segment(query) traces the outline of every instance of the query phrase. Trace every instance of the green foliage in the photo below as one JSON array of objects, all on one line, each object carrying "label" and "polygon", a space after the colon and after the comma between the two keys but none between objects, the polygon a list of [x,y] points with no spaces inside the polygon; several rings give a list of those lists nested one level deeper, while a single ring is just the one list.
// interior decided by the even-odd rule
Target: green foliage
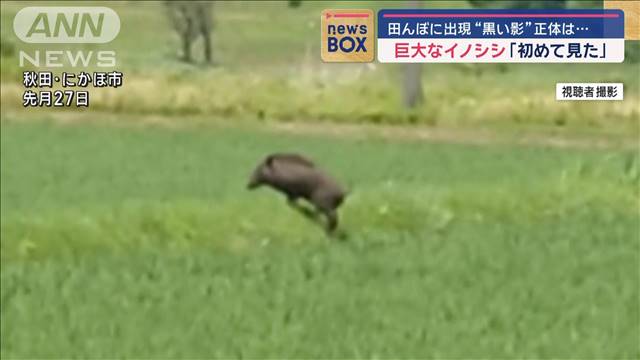
[{"label": "green foliage", "polygon": [[[625,61],[632,63],[640,63],[640,40],[625,40]],[[635,74],[640,76],[640,70],[637,69]]]},{"label": "green foliage", "polygon": [[15,45],[12,40],[3,36],[0,39],[0,55],[2,58],[6,58],[14,56],[16,50],[15,49]]},{"label": "green foliage", "polygon": [[[13,15],[25,4],[2,2],[2,119],[0,137],[0,358],[640,358],[638,298],[640,156],[628,150],[588,150],[604,142],[635,140],[639,124],[637,63],[612,64],[432,65],[424,66],[425,104],[409,114],[400,108],[398,66],[322,64],[318,54],[319,14],[323,8],[348,7],[343,3],[308,2],[296,9],[267,2],[222,2],[216,5],[215,51],[221,56],[219,67],[195,67],[179,63],[172,55],[177,45],[160,2],[109,2],[123,22],[119,37],[107,45],[118,53],[118,70],[125,72],[125,87],[92,92],[90,112],[25,113],[20,102],[23,90],[16,52],[38,50],[39,45],[16,42],[11,29]],[[286,207],[284,199],[267,190],[245,191],[248,174],[263,154],[275,151],[305,151],[353,190],[340,212],[346,241],[328,240],[322,230]],[[333,128],[332,123],[419,124],[460,130],[444,140],[455,143],[476,142],[488,128],[515,143],[535,130],[541,144],[555,144],[568,134],[585,134],[584,149],[515,146],[511,144],[455,145],[367,136],[368,127],[352,127],[353,136],[282,135],[256,121],[311,122],[340,135],[346,127]],[[556,82],[625,82],[625,102],[556,102],[553,97]],[[363,8],[397,7],[397,2],[356,4]],[[65,125],[28,121],[35,117],[62,119]],[[135,127],[149,118],[168,127]],[[64,50],[101,49],[92,45],[65,45]],[[450,1],[427,6],[466,7],[467,3]],[[99,125],[74,125],[90,119]]]},{"label": "green foliage", "polygon": [[[329,358],[638,358],[638,277],[638,153],[624,151],[580,151],[537,147],[452,145],[375,139],[342,139],[325,136],[290,136],[240,128],[171,129],[3,123],[1,135],[1,358],[87,357],[150,358]],[[321,230],[286,207],[284,199],[266,190],[247,192],[244,187],[249,171],[262,155],[272,150],[302,150],[354,188],[342,211],[347,241],[328,240]]]}]

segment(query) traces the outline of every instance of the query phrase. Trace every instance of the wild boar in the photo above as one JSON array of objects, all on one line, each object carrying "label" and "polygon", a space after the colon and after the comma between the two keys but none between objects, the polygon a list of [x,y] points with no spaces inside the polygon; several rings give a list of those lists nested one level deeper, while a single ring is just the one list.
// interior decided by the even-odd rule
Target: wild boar
[{"label": "wild boar", "polygon": [[331,177],[321,170],[308,158],[298,154],[288,153],[276,153],[267,156],[254,170],[247,185],[247,189],[254,189],[262,185],[266,185],[284,194],[289,204],[310,218],[316,215],[299,206],[296,201],[300,198],[304,199],[314,206],[316,212],[324,214],[327,219],[326,230],[331,235],[338,226],[337,208],[343,203],[346,196],[345,190]]}]

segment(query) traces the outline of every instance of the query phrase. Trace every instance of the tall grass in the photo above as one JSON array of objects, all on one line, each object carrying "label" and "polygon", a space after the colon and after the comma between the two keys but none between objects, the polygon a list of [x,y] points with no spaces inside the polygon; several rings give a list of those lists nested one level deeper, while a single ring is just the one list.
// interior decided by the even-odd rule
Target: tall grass
[{"label": "tall grass", "polygon": [[[2,357],[342,357],[525,357],[634,358],[638,356],[638,226],[637,202],[640,160],[634,152],[574,150],[502,145],[473,146],[315,136],[291,136],[231,128],[175,129],[11,123],[2,123],[1,176]],[[346,241],[328,240],[320,229],[287,208],[284,199],[269,191],[247,192],[243,186],[249,171],[265,152],[277,150],[304,151],[354,189],[341,211]]]}]

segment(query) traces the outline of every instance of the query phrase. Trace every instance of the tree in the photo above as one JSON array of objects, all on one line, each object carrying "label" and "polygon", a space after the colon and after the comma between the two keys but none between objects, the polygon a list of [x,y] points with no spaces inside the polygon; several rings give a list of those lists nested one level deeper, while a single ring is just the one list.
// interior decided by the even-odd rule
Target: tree
[{"label": "tree", "polygon": [[212,63],[212,56],[211,33],[213,28],[212,7],[212,2],[208,1],[165,1],[168,15],[174,29],[180,38],[182,45],[182,59],[187,62],[193,62],[191,50],[193,43],[201,36],[203,40],[203,50],[205,62]]},{"label": "tree", "polygon": [[[422,65],[419,63],[404,64],[403,94],[403,98],[405,107],[410,109],[415,107],[423,102],[423,92],[421,78],[422,80]],[[420,7],[420,1],[411,0],[407,2],[407,7],[416,9]]]}]

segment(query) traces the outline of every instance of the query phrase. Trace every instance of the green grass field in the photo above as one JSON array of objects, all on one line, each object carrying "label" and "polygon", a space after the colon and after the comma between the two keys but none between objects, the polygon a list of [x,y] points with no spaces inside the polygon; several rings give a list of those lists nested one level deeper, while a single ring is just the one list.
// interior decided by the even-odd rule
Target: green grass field
[{"label": "green grass field", "polygon": [[[401,98],[402,67],[389,64],[324,64],[319,57],[320,13],[325,8],[385,8],[402,6],[397,2],[304,2],[300,8],[288,9],[285,1],[215,3],[214,66],[188,65],[177,61],[178,42],[167,21],[161,1],[82,2],[114,9],[121,19],[121,33],[111,44],[26,44],[14,38],[12,17],[23,7],[44,3],[1,1],[0,121],[0,358],[5,359],[64,358],[147,358],[516,359],[640,359],[640,144],[640,65],[631,55],[621,64],[425,64],[422,76],[426,102],[410,112],[403,108]],[[125,81],[121,88],[91,90],[89,109],[23,109],[23,87],[18,53],[43,50],[114,50]],[[345,239],[328,239],[318,227],[289,208],[283,197],[264,188],[251,193],[244,188],[251,170],[268,152],[291,151],[306,153],[352,190],[340,213]],[[559,82],[624,82],[624,101],[555,101],[555,84]],[[424,7],[469,7],[465,1],[428,1]],[[627,50],[640,56],[638,42],[627,41]],[[47,6],[78,5],[70,1]],[[587,5],[571,0],[571,7]]]},{"label": "green grass field", "polygon": [[[1,137],[2,358],[86,357],[357,358],[637,358],[639,331],[638,276],[639,249],[638,186],[640,160],[635,152],[619,150],[593,151],[505,145],[477,146],[380,139],[277,134],[261,128],[214,127],[174,130],[159,127],[125,128],[106,125],[57,125],[47,122],[3,123]],[[347,241],[328,240],[319,229],[288,208],[283,198],[267,190],[250,193],[243,188],[249,172],[262,155],[274,149],[306,151],[354,189],[341,212]]]}]

